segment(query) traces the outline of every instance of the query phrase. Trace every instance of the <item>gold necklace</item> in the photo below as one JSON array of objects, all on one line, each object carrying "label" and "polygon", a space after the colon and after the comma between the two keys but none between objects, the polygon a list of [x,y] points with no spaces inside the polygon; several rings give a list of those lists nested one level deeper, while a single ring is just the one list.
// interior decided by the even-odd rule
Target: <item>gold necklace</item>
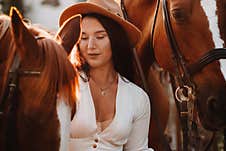
[{"label": "gold necklace", "polygon": [[115,77],[106,87],[102,88],[104,87],[99,87],[97,83],[91,78],[90,78],[97,87],[99,88],[100,92],[101,95],[104,96],[108,93],[107,92],[111,87],[117,78],[117,73]]}]

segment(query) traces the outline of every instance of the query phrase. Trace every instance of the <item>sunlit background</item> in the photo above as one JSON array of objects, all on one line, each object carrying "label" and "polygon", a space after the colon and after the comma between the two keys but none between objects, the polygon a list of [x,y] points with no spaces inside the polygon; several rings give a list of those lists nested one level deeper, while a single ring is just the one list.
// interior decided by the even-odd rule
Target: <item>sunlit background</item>
[{"label": "sunlit background", "polygon": [[44,27],[50,30],[56,30],[58,27],[58,20],[59,16],[63,9],[64,9],[68,6],[75,3],[84,1],[86,0],[0,0],[0,13],[3,13],[8,14],[10,9],[10,6],[16,6],[27,20],[34,24],[39,24]]}]

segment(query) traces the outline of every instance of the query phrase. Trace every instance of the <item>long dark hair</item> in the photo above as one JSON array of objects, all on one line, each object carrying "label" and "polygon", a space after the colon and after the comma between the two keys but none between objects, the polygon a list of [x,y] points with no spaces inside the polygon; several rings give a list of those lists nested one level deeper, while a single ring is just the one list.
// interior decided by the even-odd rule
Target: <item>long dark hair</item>
[{"label": "long dark hair", "polygon": [[[121,75],[129,80],[129,81],[134,82],[135,80],[136,74],[135,65],[132,47],[130,44],[127,34],[119,24],[113,20],[107,17],[98,14],[93,13],[89,14],[83,15],[83,18],[88,16],[96,18],[106,30],[110,40],[112,52],[112,57],[115,70]],[[89,76],[89,66],[82,57],[79,51],[79,47],[78,46],[77,56],[79,56],[81,63],[79,66],[77,66],[79,70],[85,73],[88,78]]]}]

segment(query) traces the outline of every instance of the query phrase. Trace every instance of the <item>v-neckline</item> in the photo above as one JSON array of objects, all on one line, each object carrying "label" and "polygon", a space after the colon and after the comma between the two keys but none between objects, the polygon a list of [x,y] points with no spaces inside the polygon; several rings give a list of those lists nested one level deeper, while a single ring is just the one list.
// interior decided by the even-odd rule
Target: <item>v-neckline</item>
[{"label": "v-neckline", "polygon": [[[112,119],[112,120],[108,126],[101,131],[97,133],[102,134],[103,134],[113,125],[115,120],[116,120],[118,112],[117,109],[118,111],[118,98],[120,90],[119,84],[120,86],[121,82],[121,78],[119,74],[117,74],[118,78],[117,89],[116,93],[115,108],[115,113]],[[96,129],[98,129],[98,126],[96,116],[96,112],[94,102],[92,96],[90,86],[88,82],[88,90],[90,102],[91,102],[92,110],[94,113],[92,113],[94,116],[94,118]]]}]

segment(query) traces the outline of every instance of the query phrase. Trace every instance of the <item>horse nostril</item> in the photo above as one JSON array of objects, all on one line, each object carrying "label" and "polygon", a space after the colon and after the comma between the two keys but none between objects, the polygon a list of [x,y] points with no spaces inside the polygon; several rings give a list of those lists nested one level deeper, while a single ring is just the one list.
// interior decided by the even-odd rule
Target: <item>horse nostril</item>
[{"label": "horse nostril", "polygon": [[217,99],[214,98],[216,97],[210,96],[207,100],[207,104],[208,108],[210,111],[215,111],[213,112],[217,111]]}]

